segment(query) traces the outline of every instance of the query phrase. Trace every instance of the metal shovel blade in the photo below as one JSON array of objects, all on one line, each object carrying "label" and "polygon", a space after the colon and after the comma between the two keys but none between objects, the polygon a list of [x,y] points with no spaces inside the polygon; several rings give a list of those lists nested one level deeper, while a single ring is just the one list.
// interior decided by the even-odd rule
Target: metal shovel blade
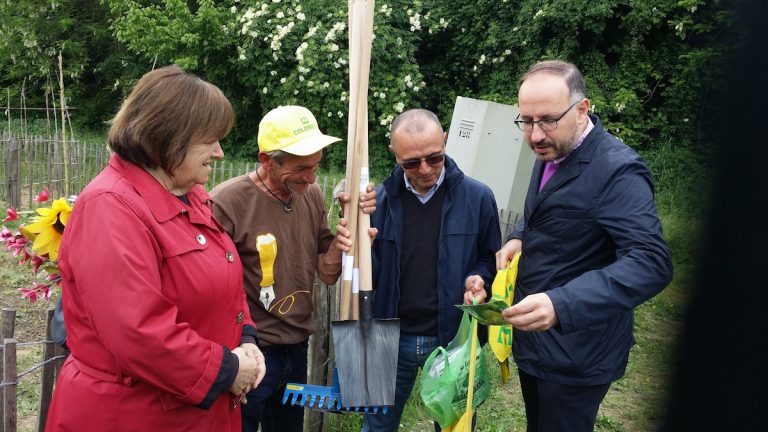
[{"label": "metal shovel blade", "polygon": [[360,291],[360,321],[336,321],[331,324],[340,389],[344,405],[363,407],[381,407],[394,405],[399,343],[399,319],[385,320],[372,319],[372,299],[373,295],[371,291]]}]

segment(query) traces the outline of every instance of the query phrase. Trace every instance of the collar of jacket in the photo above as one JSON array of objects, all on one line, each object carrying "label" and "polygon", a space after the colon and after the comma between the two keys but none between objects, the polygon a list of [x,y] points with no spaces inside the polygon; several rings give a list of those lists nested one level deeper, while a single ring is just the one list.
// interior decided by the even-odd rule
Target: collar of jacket
[{"label": "collar of jacket", "polygon": [[598,117],[594,115],[589,115],[594,127],[584,139],[582,143],[574,152],[575,157],[569,159],[578,159],[579,162],[589,162],[593,157],[596,149],[598,140],[595,138],[605,132]]},{"label": "collar of jacket", "polygon": [[[188,213],[191,222],[196,223],[210,224],[211,218],[210,206],[211,198],[201,185],[195,185],[187,194],[191,207],[194,211],[189,211],[183,202],[168,191],[153,177],[144,169],[113,154],[109,161],[109,165],[125,177],[135,190],[143,199],[157,221],[163,223],[182,213]],[[194,210],[206,208],[206,215]]]}]

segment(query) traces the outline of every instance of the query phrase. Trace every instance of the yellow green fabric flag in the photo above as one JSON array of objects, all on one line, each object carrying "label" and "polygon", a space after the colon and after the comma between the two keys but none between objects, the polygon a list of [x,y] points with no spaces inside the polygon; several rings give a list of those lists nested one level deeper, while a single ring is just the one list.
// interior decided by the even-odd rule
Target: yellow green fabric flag
[{"label": "yellow green fabric flag", "polygon": [[[489,344],[496,357],[500,364],[502,382],[505,383],[509,380],[509,357],[511,353],[512,337],[512,327],[508,325],[503,326],[488,326],[489,330]],[[517,253],[514,257],[508,264],[506,268],[498,271],[494,279],[492,286],[492,300],[504,300],[507,304],[512,305],[519,258],[521,254]]]}]

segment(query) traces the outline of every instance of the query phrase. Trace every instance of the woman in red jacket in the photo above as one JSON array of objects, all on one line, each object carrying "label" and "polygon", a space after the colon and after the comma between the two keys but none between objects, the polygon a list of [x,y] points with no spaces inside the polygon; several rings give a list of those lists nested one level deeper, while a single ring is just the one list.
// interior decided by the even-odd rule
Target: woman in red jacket
[{"label": "woman in red jacket", "polygon": [[79,195],[62,239],[59,262],[63,283],[63,309],[71,354],[60,372],[46,427],[47,431],[240,431],[240,397],[259,383],[266,371],[242,287],[242,267],[234,245],[211,213],[209,197],[203,187],[211,171],[210,162],[224,157],[219,141],[232,129],[233,113],[230,103],[217,87],[172,65],[144,74],[113,120],[108,139],[113,154],[107,167]]}]

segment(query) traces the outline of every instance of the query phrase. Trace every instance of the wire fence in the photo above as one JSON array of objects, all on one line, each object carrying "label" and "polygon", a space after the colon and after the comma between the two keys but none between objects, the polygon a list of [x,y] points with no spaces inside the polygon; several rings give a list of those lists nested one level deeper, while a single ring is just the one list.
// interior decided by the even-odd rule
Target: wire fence
[{"label": "wire fence", "polygon": [[[106,144],[100,144],[81,142],[77,140],[67,141],[55,136],[43,137],[27,137],[5,133],[0,141],[0,200],[19,210],[31,210],[41,205],[33,200],[35,195],[47,186],[51,197],[67,197],[78,194],[108,163],[110,152]],[[207,190],[228,179],[251,172],[257,168],[258,161],[230,161],[213,161],[211,174],[205,186]],[[500,208],[499,213],[502,235],[505,237],[522,215]],[[324,191],[328,208],[333,205],[333,188],[342,179],[329,176],[318,178],[318,183]]]},{"label": "wire fence", "polygon": [[[66,355],[63,348],[55,344],[51,336],[51,321],[53,317],[53,308],[47,312],[45,340],[29,342],[19,342],[14,338],[16,315],[16,310],[4,308],[2,312],[2,325],[0,351],[0,378],[0,414],[2,414],[2,423],[0,423],[0,432],[17,432],[17,399],[18,385],[22,380],[31,376],[34,371],[42,370],[40,381],[40,399],[38,405],[37,425],[36,430],[41,432],[45,430],[45,425],[54,385]],[[33,365],[23,372],[18,373],[18,348],[43,346],[41,361]]]},{"label": "wire fence", "polygon": [[107,146],[73,140],[69,141],[54,137],[30,136],[21,136],[5,133],[0,140],[0,197],[7,205],[20,209],[33,209],[39,205],[33,200],[36,194],[47,187],[52,197],[67,197],[80,191],[106,164],[109,157]]},{"label": "wire fence", "polygon": [[[110,151],[106,144],[100,144],[75,140],[64,140],[58,137],[24,136],[5,133],[0,140],[0,200],[19,210],[31,210],[41,205],[33,200],[37,194],[47,187],[51,197],[67,197],[78,194],[108,163]],[[250,172],[256,168],[257,163],[249,161],[213,161],[210,179],[205,186],[209,190],[218,183],[233,177]]]}]

